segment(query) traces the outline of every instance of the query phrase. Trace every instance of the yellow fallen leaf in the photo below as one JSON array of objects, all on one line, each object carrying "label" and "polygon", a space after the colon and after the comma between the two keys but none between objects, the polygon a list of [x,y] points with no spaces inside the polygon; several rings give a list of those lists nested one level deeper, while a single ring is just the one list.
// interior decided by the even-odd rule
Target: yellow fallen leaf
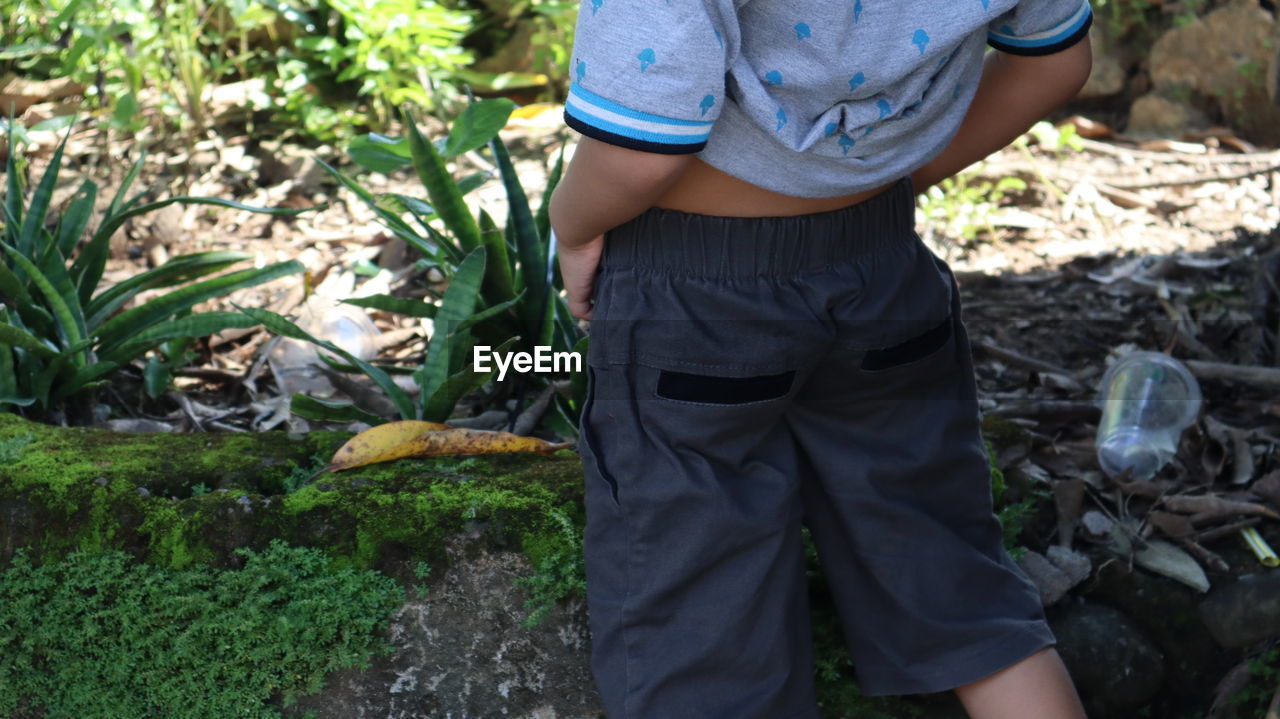
[{"label": "yellow fallen leaf", "polygon": [[399,454],[383,457],[382,453],[392,450],[402,443],[425,432],[450,429],[448,425],[433,422],[417,421],[398,421],[375,426],[354,436],[335,452],[329,466],[316,474],[329,471],[336,466],[359,466],[355,464],[348,464],[354,458],[375,458],[363,460],[361,464],[387,461],[408,455]]},{"label": "yellow fallen leaf", "polygon": [[541,439],[494,431],[454,428],[438,423],[403,421],[377,426],[356,435],[336,452],[329,465],[320,472],[337,471],[402,458],[520,452],[536,452],[542,454],[550,454],[569,445],[548,442]]}]

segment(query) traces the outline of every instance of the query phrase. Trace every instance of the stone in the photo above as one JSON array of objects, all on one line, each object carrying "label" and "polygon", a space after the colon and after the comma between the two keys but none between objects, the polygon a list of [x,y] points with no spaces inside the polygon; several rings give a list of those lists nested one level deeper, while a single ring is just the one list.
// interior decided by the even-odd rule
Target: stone
[{"label": "stone", "polygon": [[603,714],[589,671],[589,632],[582,600],[563,602],[532,629],[524,628],[526,590],[512,584],[515,579],[532,573],[527,557],[518,553],[487,550],[480,541],[459,535],[446,541],[450,564],[440,580],[430,585],[425,596],[410,599],[393,620],[387,634],[397,649],[392,655],[375,659],[367,671],[345,670],[329,675],[321,692],[301,698],[285,710],[286,717],[298,717],[315,710],[317,719],[345,719],[363,716],[390,719],[512,717],[541,717],[545,719],[585,719]]},{"label": "stone", "polygon": [[1111,607],[1081,602],[1069,607],[1066,611],[1050,620],[1051,627],[1059,642],[1057,649],[1086,705],[1089,716],[1093,719],[1133,716],[1132,710],[1146,703],[1157,694],[1163,679],[1163,655],[1134,623],[1123,613]]},{"label": "stone", "polygon": [[1065,574],[1073,587],[1088,578],[1092,572],[1092,563],[1087,556],[1068,548],[1055,545],[1050,547],[1046,552],[1047,558],[1051,563]]},{"label": "stone", "polygon": [[1140,97],[1131,105],[1126,133],[1141,137],[1174,137],[1182,135],[1194,127],[1206,125],[1207,121],[1202,113],[1185,104],[1168,98],[1153,92]]},{"label": "stone", "polygon": [[1150,705],[1151,717],[1204,716],[1208,710],[1216,682],[1239,660],[1238,653],[1222,649],[1215,641],[1200,617],[1200,608],[1205,596],[1172,579],[1132,566],[1100,547],[1091,547],[1088,552],[1096,569],[1092,578],[1076,590],[1089,603],[1109,606],[1123,612],[1166,658],[1164,669],[1164,685]]},{"label": "stone", "polygon": [[1241,648],[1272,637],[1280,637],[1280,570],[1273,570],[1268,572],[1243,576],[1231,583],[1213,590],[1200,606],[1201,618],[1216,642],[1224,648]]},{"label": "stone", "polygon": [[1042,605],[1051,606],[1059,600],[1070,590],[1073,585],[1072,581],[1064,571],[1055,566],[1045,557],[1037,552],[1027,549],[1017,561],[1018,566],[1032,579],[1040,594]]},{"label": "stone", "polygon": [[1276,50],[1280,43],[1280,25],[1258,0],[1233,0],[1228,4],[1182,26],[1171,29],[1156,41],[1149,56],[1150,75],[1156,91],[1169,98],[1195,92],[1209,99],[1231,125],[1256,142],[1270,144],[1280,143],[1280,108],[1273,103],[1273,92],[1268,91],[1268,78],[1275,78]]}]

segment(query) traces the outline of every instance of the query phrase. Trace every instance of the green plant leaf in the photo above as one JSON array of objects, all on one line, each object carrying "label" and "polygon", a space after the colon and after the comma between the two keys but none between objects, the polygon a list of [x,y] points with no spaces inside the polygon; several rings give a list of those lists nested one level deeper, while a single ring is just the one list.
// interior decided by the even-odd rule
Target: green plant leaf
[{"label": "green plant leaf", "polygon": [[[493,378],[497,371],[496,367],[486,372],[477,372],[470,366],[454,374],[439,385],[425,404],[423,412],[423,420],[442,422],[450,416],[458,401],[468,393],[481,387]],[[507,352],[515,343],[517,338],[511,338],[493,350],[494,353]]]},{"label": "green plant leaf", "polygon": [[[546,183],[543,198],[535,219],[539,237],[549,249],[550,237],[550,223],[549,216],[551,199],[554,191],[563,175],[565,150],[567,143],[561,145],[559,154]],[[561,289],[563,285],[557,282],[554,286]]]},{"label": "green plant leaf", "polygon": [[86,179],[79,188],[67,210],[60,219],[55,239],[55,243],[63,258],[70,257],[79,239],[84,233],[93,214],[98,188],[96,184]]},{"label": "green plant leaf", "polygon": [[442,154],[446,157],[454,157],[478,148],[489,142],[506,124],[516,105],[512,100],[505,98],[498,98],[471,103],[454,123]]},{"label": "green plant leaf", "polygon": [[123,179],[121,184],[108,207],[104,217],[104,222],[109,218],[121,211],[123,202],[130,188],[137,178],[141,170],[145,160],[145,152],[140,152],[138,158],[130,168]]},{"label": "green plant leaf", "polygon": [[493,305],[473,314],[465,319],[452,329],[452,332],[456,333],[467,329],[502,313],[518,304],[526,291],[522,290],[519,295],[509,300]]},{"label": "green plant leaf", "polygon": [[502,231],[498,229],[493,219],[485,210],[480,209],[480,223],[481,235],[487,255],[486,274],[483,289],[483,295],[491,300],[510,298],[516,294],[512,266],[508,251],[507,241]]},{"label": "green plant leaf", "polygon": [[[6,346],[19,347],[47,358],[51,358],[59,354],[57,350],[49,346],[36,337],[25,331],[6,322],[0,322],[0,348],[4,348],[0,352],[8,358],[9,352]],[[0,392],[3,392],[4,387],[0,385]],[[8,377],[0,377],[1,382]]]},{"label": "green plant leaf", "polygon": [[432,205],[446,226],[456,239],[460,250],[464,253],[470,253],[482,244],[479,230],[475,220],[465,203],[457,185],[448,172],[443,159],[436,149],[419,131],[411,116],[405,113],[405,121],[409,129],[409,136],[414,168],[427,191]]},{"label": "green plant leaf", "polygon": [[42,257],[48,248],[37,246],[36,240],[40,236],[56,184],[66,143],[71,133],[67,132],[57,147],[41,180],[34,191],[31,202],[23,219],[16,247],[21,254],[28,258]]},{"label": "green plant leaf", "polygon": [[49,402],[54,403],[88,389],[95,384],[95,380],[116,370],[119,366],[113,362],[100,362],[77,368],[70,380],[60,383],[49,395]]},{"label": "green plant leaf", "polygon": [[11,118],[6,126],[7,132],[8,153],[6,159],[6,182],[7,190],[5,206],[5,233],[3,240],[10,244],[16,244],[19,230],[22,223],[24,204],[16,145],[16,137],[18,126]]},{"label": "green plant leaf", "polygon": [[341,184],[358,197],[375,212],[380,222],[399,238],[428,257],[435,258],[440,250],[444,250],[451,257],[455,255],[460,259],[463,255],[453,244],[441,235],[439,245],[434,245],[417,234],[410,225],[394,213],[389,211],[379,203],[378,198],[354,181],[322,160],[317,160],[322,167],[338,180]]},{"label": "green plant leaf", "polygon": [[168,388],[171,377],[170,367],[159,357],[154,355],[149,357],[144,368],[144,390],[148,396],[154,399],[163,394]]},{"label": "green plant leaf", "polygon": [[369,170],[386,174],[410,164],[412,160],[408,140],[404,138],[391,138],[374,132],[355,137],[348,146],[348,153],[353,161]]},{"label": "green plant leaf", "polygon": [[141,306],[124,311],[103,323],[96,332],[100,345],[100,352],[105,355],[128,340],[134,335],[178,313],[206,300],[226,295],[243,288],[255,286],[286,275],[304,272],[304,266],[295,259],[258,269],[250,269],[234,272],[188,286],[154,299]]},{"label": "green plant leaf", "polygon": [[214,334],[230,328],[247,328],[255,326],[258,322],[240,313],[217,311],[197,314],[156,324],[148,329],[130,337],[112,351],[99,353],[103,361],[114,361],[122,365],[164,342],[173,339],[202,337]]},{"label": "green plant leaf", "polygon": [[426,359],[421,369],[415,376],[420,388],[424,412],[428,402],[439,388],[445,383],[455,370],[450,361],[451,353],[450,342],[465,342],[465,331],[455,334],[455,329],[474,313],[475,306],[478,300],[485,269],[486,255],[484,247],[478,247],[471,252],[459,267],[446,290],[434,322],[434,331],[429,343]]},{"label": "green plant leaf", "polygon": [[385,371],[355,356],[338,346],[328,341],[317,339],[287,319],[272,311],[255,308],[242,308],[237,305],[236,309],[264,325],[268,330],[283,336],[311,343],[341,357],[356,366],[384,391],[400,413],[403,420],[417,419],[412,403],[407,395],[391,378]]},{"label": "green plant leaf", "polygon": [[[80,331],[83,321],[77,322],[76,316],[50,280],[29,260],[7,244],[0,243],[0,249],[7,253],[17,266],[28,275],[39,290],[52,310],[65,347],[76,345],[84,338]],[[81,367],[85,360],[77,355],[71,360],[76,367]]]},{"label": "green plant leaf", "polygon": [[87,326],[96,327],[112,313],[139,292],[144,290],[175,285],[220,271],[238,263],[252,258],[251,254],[234,251],[210,251],[173,257],[161,266],[129,278],[109,288],[95,297],[87,305],[85,309]]},{"label": "green plant leaf", "polygon": [[81,291],[81,303],[88,305],[101,277],[105,264],[110,237],[130,218],[151,212],[172,204],[210,205],[276,216],[287,216],[322,208],[324,204],[308,208],[263,208],[217,198],[181,196],[127,208],[107,217],[99,227],[81,255],[77,258],[72,272]]},{"label": "green plant leaf", "polygon": [[316,421],[353,422],[364,422],[374,426],[385,424],[388,420],[358,407],[349,402],[334,401],[314,398],[300,393],[296,393],[291,396],[290,410],[293,414]]},{"label": "green plant leaf", "polygon": [[521,271],[520,275],[523,286],[529,291],[520,311],[525,328],[525,336],[532,342],[538,342],[549,328],[550,290],[547,274],[549,265],[547,247],[541,240],[527,199],[504,143],[499,137],[494,137],[490,145],[506,191],[509,207],[508,231],[512,234]]},{"label": "green plant leaf", "polygon": [[345,304],[391,312],[417,318],[430,318],[435,317],[439,307],[432,303],[421,300],[395,297],[383,294],[377,294],[365,297],[342,300]]}]

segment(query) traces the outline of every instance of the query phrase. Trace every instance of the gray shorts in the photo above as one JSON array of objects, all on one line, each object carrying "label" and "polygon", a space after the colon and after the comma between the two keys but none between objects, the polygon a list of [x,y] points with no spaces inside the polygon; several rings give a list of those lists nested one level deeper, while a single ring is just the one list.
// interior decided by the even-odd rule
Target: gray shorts
[{"label": "gray shorts", "polygon": [[802,524],[809,528],[834,597],[862,691],[869,695],[940,692],[987,676],[1054,643],[1035,588],[1008,558],[992,507],[989,464],[981,437],[973,369],[953,274],[913,232],[913,194],[907,180],[862,204],[832,212],[785,218],[724,218],[653,209],[609,234],[597,287],[589,354],[591,392],[581,420],[587,511],[585,546],[593,672],[609,719],[779,719],[820,717],[815,703]]}]

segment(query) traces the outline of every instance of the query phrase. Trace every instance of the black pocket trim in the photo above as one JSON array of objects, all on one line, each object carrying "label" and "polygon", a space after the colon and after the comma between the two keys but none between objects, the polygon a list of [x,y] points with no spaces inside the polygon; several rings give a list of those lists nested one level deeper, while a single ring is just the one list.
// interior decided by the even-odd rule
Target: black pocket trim
[{"label": "black pocket trim", "polygon": [[868,371],[882,370],[909,363],[927,356],[938,350],[945,345],[951,334],[953,320],[949,317],[943,322],[924,333],[892,347],[871,350],[865,355],[860,368]]},{"label": "black pocket trim", "polygon": [[744,404],[781,398],[787,395],[793,383],[795,370],[773,375],[738,378],[709,376],[662,370],[658,380],[656,392],[659,397],[670,400],[725,405]]}]

